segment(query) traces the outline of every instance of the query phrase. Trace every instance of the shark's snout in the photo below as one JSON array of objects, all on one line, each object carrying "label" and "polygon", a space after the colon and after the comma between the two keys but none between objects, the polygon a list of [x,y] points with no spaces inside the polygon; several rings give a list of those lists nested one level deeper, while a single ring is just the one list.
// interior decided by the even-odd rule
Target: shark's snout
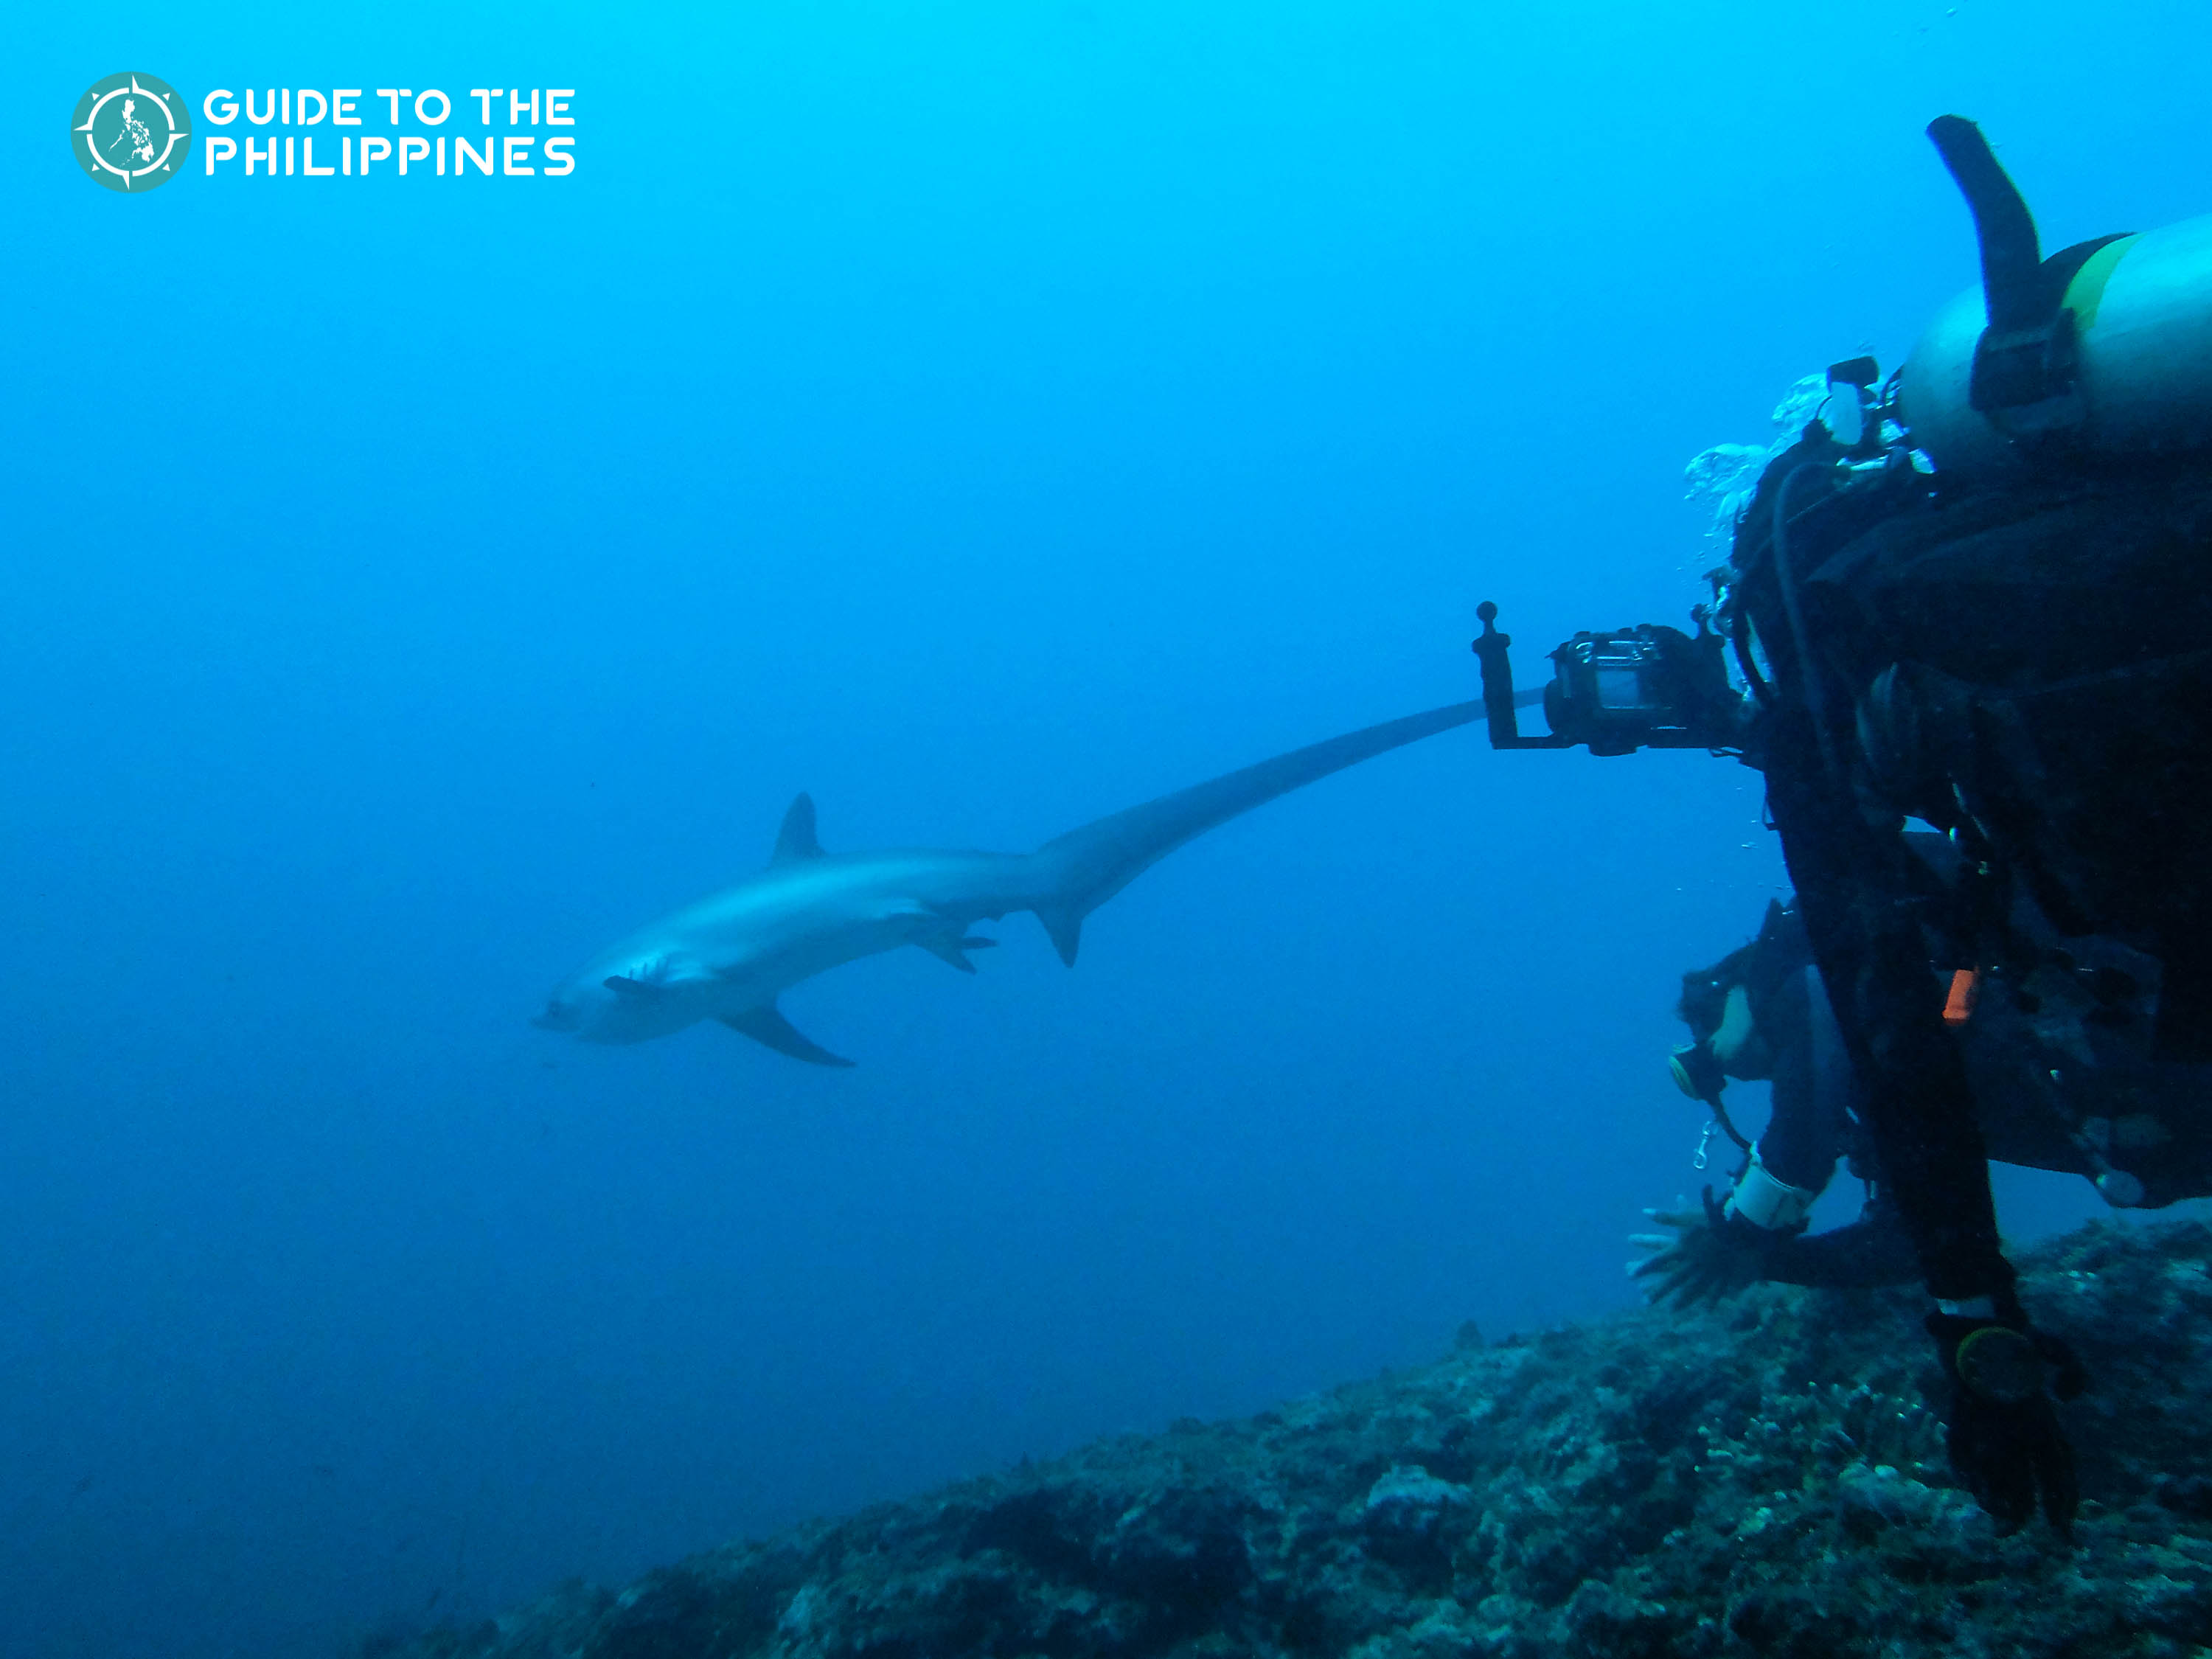
[{"label": "shark's snout", "polygon": [[690,1005],[690,1000],[637,992],[618,993],[612,987],[641,982],[626,975],[610,975],[599,980],[596,969],[558,987],[531,1023],[539,1030],[572,1035],[585,1042],[627,1044],[667,1034],[698,1019],[702,1011]]},{"label": "shark's snout", "polygon": [[549,1000],[543,1010],[532,1019],[531,1024],[540,1030],[567,1033],[580,1030],[584,1024],[581,1010],[556,996]]}]

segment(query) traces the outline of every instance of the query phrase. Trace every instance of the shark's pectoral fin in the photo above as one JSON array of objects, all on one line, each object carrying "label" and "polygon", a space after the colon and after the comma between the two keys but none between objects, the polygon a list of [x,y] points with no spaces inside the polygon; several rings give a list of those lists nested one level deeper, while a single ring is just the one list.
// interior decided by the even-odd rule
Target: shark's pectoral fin
[{"label": "shark's pectoral fin", "polygon": [[972,974],[977,970],[965,955],[966,951],[994,947],[999,942],[992,939],[971,935],[963,936],[956,931],[948,930],[922,934],[912,941],[919,947],[927,951],[961,971]]},{"label": "shark's pectoral fin", "polygon": [[1040,906],[1035,911],[1064,963],[1071,968],[1074,965],[1079,950],[1083,915],[1082,911],[1053,906]]},{"label": "shark's pectoral fin", "polygon": [[773,1004],[721,1017],[721,1022],[732,1029],[790,1057],[817,1065],[836,1067],[851,1067],[854,1063],[824,1049],[797,1030]]},{"label": "shark's pectoral fin", "polygon": [[715,975],[694,959],[680,955],[665,955],[635,963],[630,973],[609,975],[602,981],[605,988],[625,998],[645,998],[715,982]]}]

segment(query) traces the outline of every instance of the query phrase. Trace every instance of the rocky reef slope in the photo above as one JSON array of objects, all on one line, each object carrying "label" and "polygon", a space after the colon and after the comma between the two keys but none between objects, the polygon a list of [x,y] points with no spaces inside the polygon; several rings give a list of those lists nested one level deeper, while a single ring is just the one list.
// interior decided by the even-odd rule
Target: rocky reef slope
[{"label": "rocky reef slope", "polygon": [[1753,1291],[1703,1315],[1641,1313],[1482,1348],[1470,1342],[1431,1368],[1351,1386],[1237,1423],[1189,1424],[693,1558],[615,1592],[575,1585],[498,1621],[424,1638],[406,1651],[418,1659],[900,1659],[1351,1655],[1364,1659],[1893,1656],[1924,1653],[2027,1659],[2205,1654],[2212,1632],[2212,1231],[2185,1224],[2085,1230],[2028,1254],[2024,1291],[2044,1323],[2073,1340],[2094,1374],[2094,1391],[2067,1409],[2089,1500],[2070,1550],[2039,1523],[2004,1539],[1948,1481],[1936,1413],[1937,1378],[1914,1295]]}]

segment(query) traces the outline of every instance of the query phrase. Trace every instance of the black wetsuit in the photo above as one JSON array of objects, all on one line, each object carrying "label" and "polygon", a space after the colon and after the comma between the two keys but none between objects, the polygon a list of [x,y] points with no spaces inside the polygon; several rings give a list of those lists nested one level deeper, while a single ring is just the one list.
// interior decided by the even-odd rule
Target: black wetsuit
[{"label": "black wetsuit", "polygon": [[[2063,932],[2101,931],[2136,939],[2165,965],[2159,1036],[2165,1058],[2212,1056],[2212,482],[2202,474],[2093,480],[2071,476],[2008,492],[1948,499],[1909,465],[1855,478],[1836,468],[1841,453],[1819,426],[1769,466],[1735,540],[1735,599],[1766,659],[1762,712],[1752,744],[1815,958],[1863,1094],[1861,1109],[1886,1185],[1932,1293],[1955,1302],[2009,1295],[2014,1273],[2001,1251],[1987,1181],[1985,1146],[1962,1052],[1942,1024],[1942,981],[1929,971],[1927,925],[1941,919],[1980,963],[2007,955],[2005,883],[2022,882]],[[1907,814],[1961,835],[1977,866],[1967,904],[1946,897],[1906,846]]]}]

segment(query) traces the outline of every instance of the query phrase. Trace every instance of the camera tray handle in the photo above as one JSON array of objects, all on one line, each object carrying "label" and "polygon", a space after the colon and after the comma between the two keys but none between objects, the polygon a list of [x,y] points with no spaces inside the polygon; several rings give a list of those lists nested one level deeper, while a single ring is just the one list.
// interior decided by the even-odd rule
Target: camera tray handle
[{"label": "camera tray handle", "polygon": [[[1483,632],[1471,645],[1480,664],[1482,690],[1490,740],[1493,749],[1559,749],[1572,746],[1570,739],[1556,733],[1523,737],[1517,729],[1517,709],[1522,701],[1515,695],[1509,653],[1512,637],[1494,629],[1497,605],[1486,599],[1479,605],[1477,613]],[[1525,700],[1532,703],[1540,700],[1540,693],[1530,694]]]}]

